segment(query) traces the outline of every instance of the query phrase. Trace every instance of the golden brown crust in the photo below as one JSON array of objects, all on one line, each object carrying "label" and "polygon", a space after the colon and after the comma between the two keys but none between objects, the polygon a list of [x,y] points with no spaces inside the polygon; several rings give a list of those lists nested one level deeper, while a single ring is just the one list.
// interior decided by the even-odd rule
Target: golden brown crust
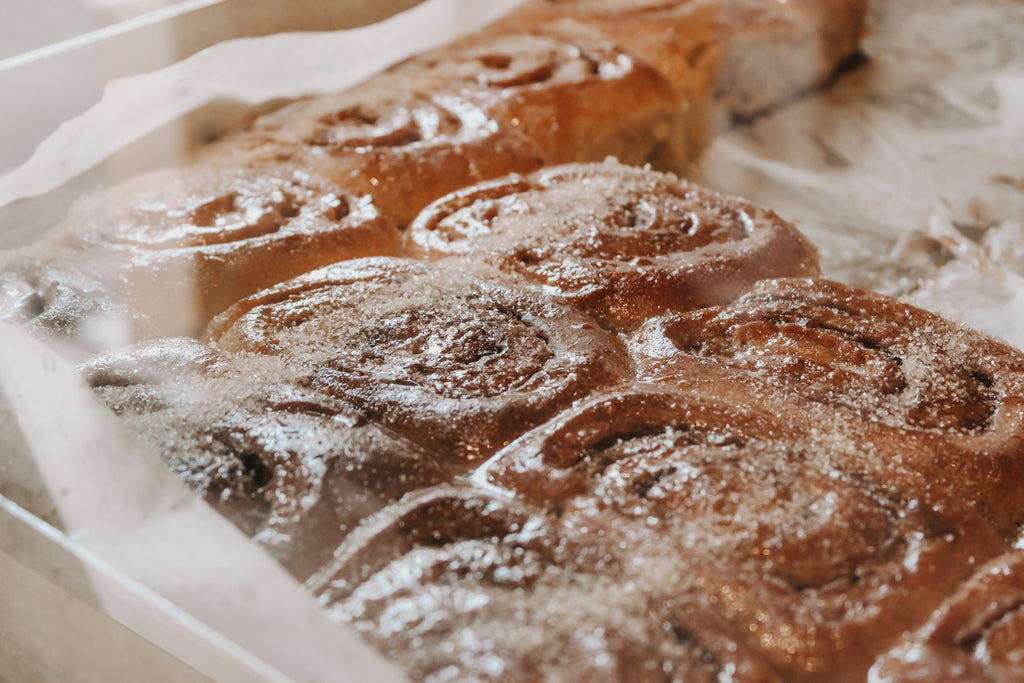
[{"label": "golden brown crust", "polygon": [[656,68],[701,112],[707,107],[703,103],[711,98],[733,116],[747,117],[780,104],[824,82],[841,62],[854,54],[862,37],[866,12],[865,0],[716,0],[535,0],[499,23],[499,30],[524,30],[599,37],[619,45]]},{"label": "golden brown crust", "polygon": [[381,75],[381,83],[395,88],[425,92],[458,94],[477,104],[488,115],[516,129],[537,143],[547,165],[578,161],[598,161],[613,155],[624,163],[641,164],[655,157],[665,164],[679,165],[689,160],[681,103],[669,84],[657,72],[620,49],[601,42],[566,40],[558,37],[523,34],[471,36],[452,45],[411,58]]},{"label": "golden brown crust", "polygon": [[403,227],[429,202],[460,187],[513,172],[529,172],[540,167],[545,154],[534,142],[510,126],[497,122],[471,101],[457,94],[419,94],[372,82],[349,91],[303,99],[256,120],[248,129],[227,137],[203,151],[201,158],[239,164],[256,163],[266,159],[282,159],[311,167],[350,192],[371,195],[382,214]]},{"label": "golden brown crust", "polygon": [[547,292],[583,309],[614,329],[630,329],[659,313],[692,309],[732,300],[760,278],[817,274],[817,251],[792,225],[769,211],[704,190],[670,175],[606,162],[602,164],[570,165],[540,171],[528,177],[513,177],[456,192],[425,209],[410,228],[405,249],[414,256],[434,258],[455,254],[475,256],[544,287]]},{"label": "golden brown crust", "polygon": [[1014,550],[982,567],[939,608],[923,627],[905,637],[897,647],[880,658],[872,670],[872,680],[881,683],[920,683],[953,680],[969,683],[1009,683],[1020,679],[1024,644],[1024,553]]},{"label": "golden brown crust", "polygon": [[859,469],[859,459],[841,442],[818,441],[796,433],[774,416],[672,388],[640,385],[610,390],[581,403],[501,451],[474,478],[507,489],[553,513],[565,527],[584,532],[590,544],[604,544],[616,565],[637,565],[636,580],[653,599],[675,605],[678,615],[688,615],[697,634],[705,627],[728,633],[767,660],[786,680],[857,680],[863,677],[878,651],[886,649],[904,630],[920,622],[975,565],[1002,551],[1002,541],[976,512],[915,477],[896,478]]},{"label": "golden brown crust", "polygon": [[1024,356],[1005,344],[883,295],[825,280],[794,279],[762,282],[752,292],[729,305],[652,321],[636,334],[631,346],[643,376],[671,383],[680,378],[715,387],[715,392],[794,416],[794,429],[829,430],[861,444],[863,455],[920,473],[953,491],[978,508],[1002,531],[1010,534],[1024,519],[1024,508],[1015,492],[1024,482]]}]

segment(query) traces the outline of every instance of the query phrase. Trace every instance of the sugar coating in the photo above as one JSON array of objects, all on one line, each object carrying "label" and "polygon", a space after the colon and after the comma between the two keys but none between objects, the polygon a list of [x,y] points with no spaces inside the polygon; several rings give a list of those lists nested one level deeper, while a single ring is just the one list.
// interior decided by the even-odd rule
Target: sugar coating
[{"label": "sugar coating", "polygon": [[711,193],[672,176],[606,162],[600,165],[571,165],[541,171],[527,178],[514,177],[458,192],[424,210],[408,231],[407,250],[414,255],[436,258],[452,255],[473,255],[545,287],[547,291],[589,312],[605,324],[617,329],[631,329],[653,315],[727,302],[760,278],[776,276],[817,274],[817,254],[794,227],[771,212]]}]

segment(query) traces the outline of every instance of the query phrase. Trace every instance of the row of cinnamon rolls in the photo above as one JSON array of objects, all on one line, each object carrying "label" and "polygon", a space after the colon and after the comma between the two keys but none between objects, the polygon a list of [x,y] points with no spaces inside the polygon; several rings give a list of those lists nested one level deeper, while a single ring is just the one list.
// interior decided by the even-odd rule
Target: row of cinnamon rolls
[{"label": "row of cinnamon rolls", "polygon": [[[141,177],[79,201],[57,233],[6,260],[0,276],[0,307],[83,357],[83,373],[104,400],[196,490],[314,591],[332,615],[351,623],[418,678],[529,680],[933,680],[940,674],[996,681],[1012,677],[1021,647],[1020,501],[1024,439],[1024,356],[1003,344],[881,295],[818,279],[817,254],[797,230],[775,214],[635,164],[683,165],[706,136],[706,93],[719,93],[731,113],[746,116],[822,79],[855,42],[864,3],[846,1],[641,2],[627,12],[616,0],[539,0],[487,33],[412,59],[350,91],[292,103],[202,151],[194,164]],[[749,56],[767,44],[790,78],[768,83]],[[817,38],[793,41],[802,26]]]},{"label": "row of cinnamon rolls", "polygon": [[[555,167],[466,187],[433,203],[411,222],[400,255],[349,259],[305,273],[241,300],[211,322],[199,339],[168,339],[94,358],[83,366],[98,394],[154,445],[196,490],[308,584],[334,616],[352,623],[417,678],[556,679],[579,675],[596,680],[863,680],[871,666],[881,680],[918,680],[936,672],[914,659],[923,648],[994,681],[1017,647],[1013,597],[974,612],[960,593],[1021,594],[999,567],[1014,566],[1024,509],[1016,492],[1024,481],[1024,355],[1004,344],[882,295],[817,278],[816,252],[794,227],[769,211],[701,189],[670,175],[610,162]],[[989,620],[992,609],[1010,625],[996,629]]]},{"label": "row of cinnamon rolls", "polygon": [[79,357],[143,339],[172,335],[197,335],[212,318],[240,298],[304,272],[348,258],[401,253],[401,232],[430,202],[466,186],[514,173],[527,174],[547,165],[615,158],[626,164],[650,163],[661,170],[685,171],[707,139],[714,101],[726,115],[748,116],[820,83],[855,50],[863,28],[864,0],[744,0],[628,2],[621,0],[537,0],[482,32],[408,60],[344,92],[301,99],[254,120],[249,126],[201,149],[191,165],[148,174],[86,196],[75,205],[62,225],[30,248],[0,257],[0,317],[24,322]]}]

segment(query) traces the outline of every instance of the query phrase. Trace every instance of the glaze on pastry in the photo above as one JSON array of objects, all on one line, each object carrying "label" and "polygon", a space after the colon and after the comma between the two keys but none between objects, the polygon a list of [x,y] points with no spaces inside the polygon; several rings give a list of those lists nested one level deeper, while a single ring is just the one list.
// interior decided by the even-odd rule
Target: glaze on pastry
[{"label": "glaze on pastry", "polygon": [[57,234],[0,266],[0,316],[85,340],[91,317],[124,319],[126,340],[183,333],[91,359],[81,367],[94,390],[197,492],[307,584],[331,617],[350,624],[419,680],[458,680],[910,681],[957,675],[1000,681],[1016,674],[1022,651],[1020,528],[1024,521],[1024,356],[1003,344],[877,294],[818,279],[817,252],[796,228],[771,212],[634,163],[684,171],[706,140],[716,110],[746,118],[821,83],[853,52],[863,30],[864,0],[536,0],[483,32],[401,63],[345,92],[307,97],[284,106],[202,150],[192,166],[151,174],[81,200]]},{"label": "glaze on pastry", "polygon": [[381,80],[399,89],[456,94],[475,103],[491,117],[520,131],[537,144],[546,165],[584,161],[599,161],[610,155],[629,165],[651,161],[664,168],[683,169],[692,158],[693,150],[687,149],[687,123],[681,103],[668,82],[654,68],[636,61],[630,54],[607,43],[565,40],[557,37],[522,34],[472,36],[451,45],[416,56],[382,74]]},{"label": "glaze on pastry", "polygon": [[1024,647],[1024,553],[1017,550],[1006,554],[984,565],[947,600],[919,630],[906,636],[896,648],[880,657],[872,670],[872,680],[881,683],[921,683],[954,679],[966,683],[1009,683],[1020,679]]}]

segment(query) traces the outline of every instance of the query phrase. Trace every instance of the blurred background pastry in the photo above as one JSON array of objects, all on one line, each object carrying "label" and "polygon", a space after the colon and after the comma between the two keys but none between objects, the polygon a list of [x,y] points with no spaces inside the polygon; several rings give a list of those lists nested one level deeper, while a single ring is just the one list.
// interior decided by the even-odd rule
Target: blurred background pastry
[{"label": "blurred background pastry", "polygon": [[256,119],[246,128],[230,135],[201,150],[197,159],[248,165],[282,160],[316,170],[350,192],[371,195],[385,217],[403,227],[429,202],[461,187],[512,172],[530,172],[543,165],[544,152],[518,129],[496,120],[471,101],[458,94],[420,93],[372,81],[347,91],[302,99]]},{"label": "blurred background pastry", "polygon": [[[159,170],[80,198],[60,226],[30,249],[37,266],[19,265],[29,283],[36,282],[35,301],[29,308],[49,314],[59,308],[63,328],[71,333],[105,321],[94,319],[98,300],[130,311],[127,341],[156,336],[197,335],[209,319],[243,297],[298,274],[340,259],[399,252],[401,239],[395,225],[381,216],[369,197],[344,192],[334,184],[296,165],[267,164],[245,168],[223,165],[206,165]],[[57,279],[60,290],[47,285]]]}]

